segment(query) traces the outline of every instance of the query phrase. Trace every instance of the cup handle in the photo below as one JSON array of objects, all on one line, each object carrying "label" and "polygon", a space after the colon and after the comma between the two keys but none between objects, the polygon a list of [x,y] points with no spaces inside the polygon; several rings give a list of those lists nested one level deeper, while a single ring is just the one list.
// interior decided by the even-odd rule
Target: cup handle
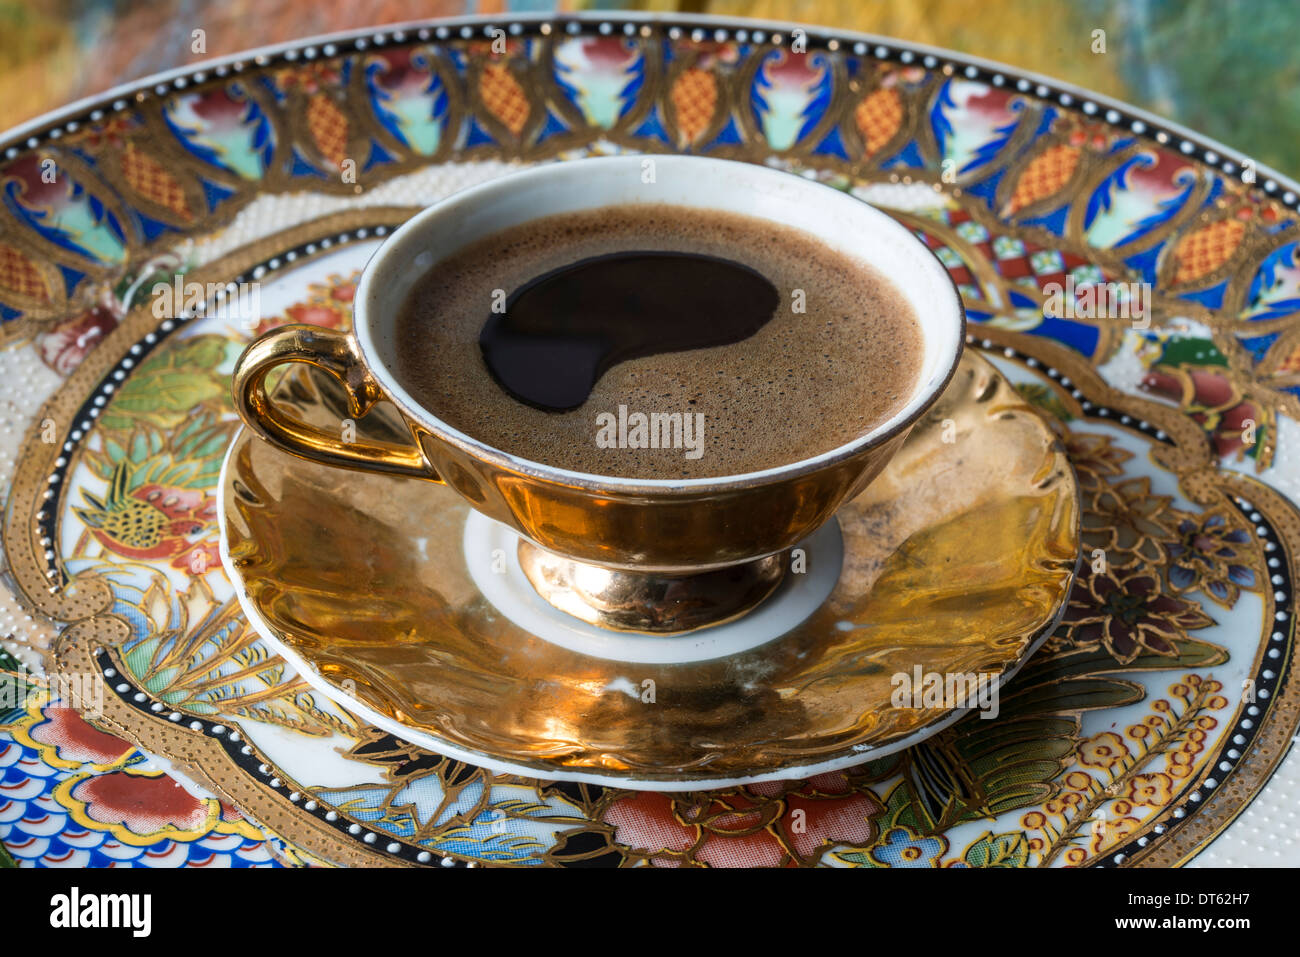
[{"label": "cup handle", "polygon": [[374,442],[344,442],[341,432],[337,435],[301,422],[276,407],[265,390],[265,377],[277,366],[298,361],[327,371],[345,387],[351,416],[360,417],[385,395],[365,367],[354,338],[346,333],[310,325],[286,325],[266,333],[251,344],[238,359],[233,372],[232,389],[235,406],[244,422],[267,441],[288,453],[327,465],[355,470],[379,472],[442,482],[414,441],[410,447]]}]

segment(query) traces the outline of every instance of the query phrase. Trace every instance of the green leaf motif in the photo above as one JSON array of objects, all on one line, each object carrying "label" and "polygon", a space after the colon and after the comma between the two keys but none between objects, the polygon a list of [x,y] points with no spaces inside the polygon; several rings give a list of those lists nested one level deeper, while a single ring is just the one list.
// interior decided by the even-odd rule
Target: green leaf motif
[{"label": "green leaf motif", "polygon": [[1210,339],[1177,337],[1169,340],[1165,345],[1157,364],[1173,367],[1178,367],[1183,365],[1200,366],[1227,366],[1227,359]]},{"label": "green leaf motif", "polygon": [[201,335],[176,344],[145,360],[121,387],[101,418],[102,427],[116,431],[129,431],[139,422],[163,429],[175,428],[200,404],[222,399],[228,391],[225,377],[217,375],[215,370],[225,360],[227,340],[220,335]]},{"label": "green leaf motif", "polygon": [[[891,829],[898,826],[906,827],[919,834],[926,825],[918,818],[912,790],[905,781],[892,788],[887,797],[885,810],[876,821],[879,827],[878,843],[881,837]],[[904,764],[902,772],[906,775],[909,766]]]},{"label": "green leaf motif", "polygon": [[36,685],[28,679],[29,672],[22,662],[6,650],[0,648],[0,726],[16,721],[25,713],[28,696]]},{"label": "green leaf motif", "polygon": [[1213,667],[1227,660],[1226,650],[1212,643],[1187,638],[1174,640],[1176,654],[1169,657],[1146,652],[1127,665],[1121,665],[1102,647],[1067,647],[1034,656],[1016,677],[1000,691],[999,717],[987,721],[974,713],[904,753],[903,782],[890,796],[887,812],[888,823],[906,825],[921,834],[932,834],[964,822],[986,818],[1051,799],[1057,787],[1055,780],[1070,761],[1075,747],[1079,712],[1121,707],[1143,700],[1143,686],[1122,676],[1129,672]]},{"label": "green leaf motif", "polygon": [[28,669],[13,655],[7,650],[0,648],[0,670],[14,672],[20,674],[26,674]]},{"label": "green leaf motif", "polygon": [[128,477],[125,488],[128,492],[147,484],[157,484],[168,488],[208,490],[216,485],[225,452],[238,425],[238,420],[220,418],[215,410],[201,407],[198,413],[182,421],[181,425],[169,434],[145,424],[137,425],[128,438],[105,432],[103,452],[88,450],[85,460],[92,472],[105,481],[111,481],[119,466],[125,465]]},{"label": "green leaf motif", "polygon": [[1264,425],[1259,425],[1256,431],[1256,440],[1244,449],[1244,455],[1253,459],[1258,459],[1260,450],[1268,446],[1269,442],[1268,427]]},{"label": "green leaf motif", "polygon": [[982,868],[995,867],[1012,868],[1025,866],[1029,855],[1028,843],[1022,833],[1016,832],[993,834],[990,830],[967,850],[964,860],[969,866]]},{"label": "green leaf motif", "polygon": [[899,789],[909,800],[895,820],[923,834],[933,834],[963,822],[990,817],[1049,799],[1056,789],[1053,783],[1074,752],[1077,718],[1019,713],[1004,700],[999,718],[987,721],[974,714],[907,751],[908,760]]},{"label": "green leaf motif", "polygon": [[858,867],[882,868],[886,866],[874,861],[869,851],[854,850],[856,851],[834,852],[830,856],[834,859],[851,866]]}]

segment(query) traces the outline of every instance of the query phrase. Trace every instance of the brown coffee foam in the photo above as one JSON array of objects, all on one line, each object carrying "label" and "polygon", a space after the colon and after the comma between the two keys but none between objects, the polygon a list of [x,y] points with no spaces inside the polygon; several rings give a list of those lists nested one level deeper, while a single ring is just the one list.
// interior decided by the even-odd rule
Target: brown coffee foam
[{"label": "brown coffee foam", "polygon": [[[815,456],[849,442],[889,418],[906,402],[918,379],[924,346],[914,311],[894,285],[874,268],[828,248],[808,233],[740,215],[641,204],[550,217],[482,239],[434,267],[414,285],[396,323],[396,377],[414,399],[452,427],[498,449],[534,461],[579,472],[648,479],[700,478],[758,471]],[[492,307],[494,289],[509,294],[530,279],[585,258],[629,250],[669,250],[725,257],[756,269],[777,287],[782,297],[775,316],[754,336],[732,345],[656,355],[622,363],[605,372],[582,407],[563,413],[542,411],[514,400],[492,379],[477,340]],[[620,404],[630,413],[704,414],[702,457],[688,460],[682,448],[600,448],[597,443],[599,413],[617,414]],[[806,312],[792,310],[794,289],[804,290]]]}]

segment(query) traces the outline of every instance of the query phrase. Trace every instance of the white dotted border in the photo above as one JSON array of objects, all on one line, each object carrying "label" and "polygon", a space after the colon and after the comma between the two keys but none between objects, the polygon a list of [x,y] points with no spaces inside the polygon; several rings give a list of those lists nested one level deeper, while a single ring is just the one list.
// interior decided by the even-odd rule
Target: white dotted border
[{"label": "white dotted border", "polygon": [[[1228,176],[1238,176],[1293,209],[1300,208],[1300,186],[1280,176],[1254,180],[1254,162],[1242,154],[1222,157],[1223,147],[1214,147],[1174,129],[1155,126],[1121,106],[1105,106],[1052,83],[1031,80],[1006,69],[972,63],[958,56],[917,51],[893,40],[883,43],[852,34],[833,34],[814,27],[798,27],[808,49],[836,53],[849,50],[856,56],[911,65],[917,62],[928,70],[1002,88],[1012,84],[1016,91],[1105,122],[1166,146],[1176,141],[1179,150]],[[254,66],[259,68],[351,54],[389,45],[497,37],[503,28],[497,24],[451,20],[415,29],[380,30],[324,42],[308,41],[276,51],[223,62],[164,80],[147,79],[71,118],[0,145],[5,160],[77,131],[84,122],[100,122],[108,112],[123,112],[131,104],[142,104],[153,98],[170,96],[196,85],[221,82]],[[592,35],[609,36],[619,32],[628,37],[652,38],[657,27],[674,41],[687,36],[693,41],[736,42],[782,47],[788,37],[780,31],[658,22],[653,26],[638,15],[597,19],[528,19],[507,22],[503,30],[511,36]]]}]

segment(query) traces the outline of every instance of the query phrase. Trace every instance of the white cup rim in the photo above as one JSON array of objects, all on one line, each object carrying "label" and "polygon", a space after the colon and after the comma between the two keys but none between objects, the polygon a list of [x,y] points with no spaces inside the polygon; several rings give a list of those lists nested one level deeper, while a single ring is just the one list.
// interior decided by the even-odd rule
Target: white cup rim
[{"label": "white cup rim", "polygon": [[[390,400],[417,425],[468,454],[502,468],[536,478],[603,492],[717,491],[782,480],[826,468],[886,442],[914,424],[940,396],[955,372],[965,343],[965,314],[955,282],[937,257],[902,224],[870,204],[823,183],[770,167],[737,161],[677,154],[647,156],[631,154],[542,164],[516,171],[458,192],[422,210],[389,235],[365,266],[354,301],[353,333],[367,368]],[[912,245],[926,254],[921,268],[929,273],[929,293],[936,301],[918,302],[914,292],[895,282],[918,314],[923,309],[938,315],[948,327],[941,336],[923,331],[927,351],[935,350],[930,373],[898,411],[868,432],[825,452],[768,469],[693,479],[645,479],[573,471],[511,454],[454,428],[416,401],[402,386],[387,363],[382,361],[376,326],[383,319],[376,305],[386,268],[413,269],[407,262],[390,265],[421,238],[461,221],[469,210],[524,190],[552,188],[557,177],[592,175],[609,171],[640,172],[647,157],[655,160],[657,177],[712,176],[737,187],[740,182],[759,189],[801,190],[812,203],[853,204],[853,214],[868,228],[902,245]],[[709,205],[676,203],[657,197],[654,202],[708,210]]]}]

